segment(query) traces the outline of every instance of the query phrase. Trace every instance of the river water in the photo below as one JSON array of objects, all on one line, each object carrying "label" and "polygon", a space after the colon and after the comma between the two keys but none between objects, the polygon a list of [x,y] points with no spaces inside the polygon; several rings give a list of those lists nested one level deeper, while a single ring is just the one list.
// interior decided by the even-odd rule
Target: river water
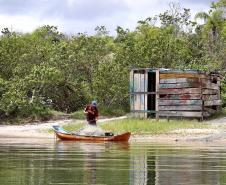
[{"label": "river water", "polygon": [[113,185],[115,184],[142,185],[219,185],[226,184],[226,146],[221,145],[217,146],[202,144],[194,144],[190,145],[178,144],[171,145],[167,144],[145,143],[96,143],[74,142],[56,142],[50,139],[34,139],[33,140],[0,138],[0,185],[7,185],[65,185],[74,184],[89,185],[96,184],[101,185],[106,184]]}]

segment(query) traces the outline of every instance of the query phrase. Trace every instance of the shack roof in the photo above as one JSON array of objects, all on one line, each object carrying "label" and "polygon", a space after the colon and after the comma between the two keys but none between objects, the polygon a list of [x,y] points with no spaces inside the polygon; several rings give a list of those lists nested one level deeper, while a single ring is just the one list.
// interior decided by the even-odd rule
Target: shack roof
[{"label": "shack roof", "polygon": [[160,73],[165,74],[171,73],[176,74],[184,73],[191,74],[203,74],[219,77],[221,79],[222,79],[224,78],[220,71],[213,71],[209,72],[195,69],[190,69],[176,70],[172,69],[158,68],[132,68],[131,71],[136,71],[145,70],[149,72],[153,72],[157,70],[159,70]]}]

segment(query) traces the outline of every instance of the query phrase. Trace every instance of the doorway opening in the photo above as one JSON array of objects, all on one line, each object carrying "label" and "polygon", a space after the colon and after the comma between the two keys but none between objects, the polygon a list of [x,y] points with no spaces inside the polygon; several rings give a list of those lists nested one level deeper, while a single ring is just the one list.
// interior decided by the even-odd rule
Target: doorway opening
[{"label": "doorway opening", "polygon": [[149,110],[147,117],[151,118],[155,117],[156,103],[156,93],[155,95],[156,89],[156,73],[155,71],[152,71],[148,72],[148,93],[154,93],[152,94],[148,94],[147,104],[148,112]]}]

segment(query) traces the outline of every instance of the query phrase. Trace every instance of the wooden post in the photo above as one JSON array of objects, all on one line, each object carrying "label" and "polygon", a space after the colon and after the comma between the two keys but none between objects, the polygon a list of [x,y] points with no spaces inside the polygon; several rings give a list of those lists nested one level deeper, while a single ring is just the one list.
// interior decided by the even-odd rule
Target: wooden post
[{"label": "wooden post", "polygon": [[155,107],[156,115],[156,119],[159,120],[159,102],[158,104],[159,100],[159,69],[157,69],[156,72],[156,90],[155,94],[156,92],[155,97]]},{"label": "wooden post", "polygon": [[[139,118],[142,118],[142,114],[141,110],[143,110],[143,108],[141,104],[142,104],[142,98],[141,100],[142,94],[141,93],[137,96],[139,96],[139,102],[138,100],[139,104],[139,109],[140,113],[139,114]],[[141,71],[139,71],[138,85],[138,92],[141,92],[141,82],[142,84],[141,78],[142,74],[141,76]]]},{"label": "wooden post", "polygon": [[203,93],[203,82],[201,78],[200,77],[199,75],[199,79],[201,94],[202,108],[202,112],[201,121],[203,121],[204,111],[204,106]]},{"label": "wooden post", "polygon": [[[221,81],[219,77],[217,78],[218,92],[217,96],[218,94],[218,100],[221,100]],[[222,110],[222,106],[218,106],[217,108],[217,112],[218,111]]]},{"label": "wooden post", "polygon": [[130,90],[129,88],[130,94],[130,111],[133,111],[134,109],[134,101],[135,97],[134,92],[134,72],[132,69],[130,72],[130,83],[129,81],[130,88],[129,86]]},{"label": "wooden post", "polygon": [[167,116],[167,122],[169,122],[169,116]]}]

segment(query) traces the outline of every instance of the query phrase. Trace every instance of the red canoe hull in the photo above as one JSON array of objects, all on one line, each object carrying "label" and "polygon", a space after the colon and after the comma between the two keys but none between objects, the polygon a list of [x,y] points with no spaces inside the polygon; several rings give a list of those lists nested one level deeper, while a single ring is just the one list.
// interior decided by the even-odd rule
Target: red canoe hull
[{"label": "red canoe hull", "polygon": [[129,132],[124,133],[119,135],[113,136],[102,137],[96,136],[82,136],[71,134],[66,134],[58,132],[55,132],[56,136],[61,140],[74,141],[128,141],[130,137],[131,133]]}]

